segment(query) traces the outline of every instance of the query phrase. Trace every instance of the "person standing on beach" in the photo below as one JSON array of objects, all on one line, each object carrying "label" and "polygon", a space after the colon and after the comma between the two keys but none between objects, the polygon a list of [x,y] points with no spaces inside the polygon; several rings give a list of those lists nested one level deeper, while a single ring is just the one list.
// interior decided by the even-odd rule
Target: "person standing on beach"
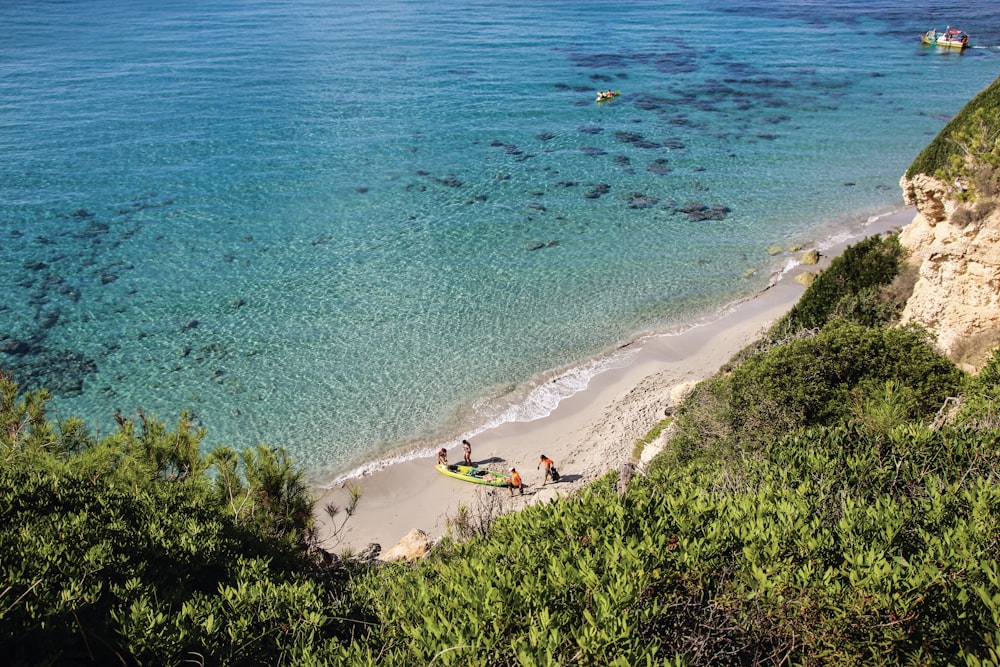
[{"label": "person standing on beach", "polygon": [[472,453],[471,443],[466,439],[462,441],[464,457],[464,463],[469,466],[473,466],[471,458],[471,451]]},{"label": "person standing on beach", "polygon": [[442,447],[438,452],[437,457],[437,463],[439,464],[448,465],[447,457],[447,453],[446,448]]},{"label": "person standing on beach", "polygon": [[536,469],[544,465],[544,472],[543,481],[541,485],[544,486],[547,480],[552,479],[552,481],[556,481],[552,473],[552,468],[554,461],[543,454],[541,454],[539,463]]},{"label": "person standing on beach", "polygon": [[514,489],[517,488],[519,489],[521,495],[523,495],[523,483],[520,475],[513,466],[510,469],[511,476],[510,487],[510,493],[512,497],[514,494]]}]

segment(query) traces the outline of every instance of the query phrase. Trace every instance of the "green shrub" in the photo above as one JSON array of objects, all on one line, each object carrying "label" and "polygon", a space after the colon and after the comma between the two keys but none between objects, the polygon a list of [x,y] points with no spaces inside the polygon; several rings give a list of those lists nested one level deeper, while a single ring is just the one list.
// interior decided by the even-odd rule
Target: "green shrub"
[{"label": "green shrub", "polygon": [[681,449],[723,447],[753,450],[795,429],[827,423],[837,423],[852,416],[859,401],[880,391],[887,381],[895,382],[908,393],[906,418],[929,423],[946,398],[958,394],[963,378],[962,373],[932,348],[925,334],[915,329],[869,329],[845,320],[835,320],[813,337],[797,339],[749,358],[728,373],[703,382],[677,412],[676,446]]},{"label": "green shrub", "polygon": [[1000,182],[1000,147],[998,131],[1000,127],[1000,78],[969,101],[917,157],[905,173],[909,179],[920,173],[934,176],[950,184],[955,183],[963,184],[968,190],[963,193],[960,185],[959,197],[971,199],[995,196]]},{"label": "green shrub", "polygon": [[887,324],[895,318],[906,299],[890,299],[886,289],[902,270],[905,252],[895,234],[869,237],[845,249],[842,255],[834,258],[829,267],[819,275],[789,312],[772,327],[770,337],[777,339],[797,330],[821,328],[834,316],[847,318],[867,326],[878,326]]},{"label": "green shrub", "polygon": [[[79,418],[56,425],[46,420],[44,391],[20,396],[9,376],[0,374],[0,506],[0,650],[7,664],[178,664],[189,659],[217,664],[277,664],[291,655],[311,655],[325,646],[336,648],[344,624],[329,617],[339,584],[316,567],[307,550],[310,522],[299,513],[309,506],[299,475],[278,450],[266,448],[244,452],[245,470],[223,494],[220,478],[208,477],[209,461],[198,454],[203,431],[191,429],[185,415],[173,431],[142,414],[138,423],[122,419],[118,430],[99,441],[88,434]],[[235,514],[229,493],[238,487],[244,495]]]}]

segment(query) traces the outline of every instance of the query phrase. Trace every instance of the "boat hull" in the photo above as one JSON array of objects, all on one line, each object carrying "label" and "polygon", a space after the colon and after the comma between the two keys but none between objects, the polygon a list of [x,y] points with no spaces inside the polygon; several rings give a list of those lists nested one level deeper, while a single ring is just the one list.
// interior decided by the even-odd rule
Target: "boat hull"
[{"label": "boat hull", "polygon": [[509,473],[498,472],[474,466],[437,464],[436,467],[438,471],[447,476],[473,483],[498,487],[509,487],[511,479]]},{"label": "boat hull", "polygon": [[931,45],[946,48],[951,48],[960,50],[968,47],[968,36],[959,31],[950,30],[943,33],[939,33],[935,31],[930,31],[921,36],[921,42],[926,45]]}]

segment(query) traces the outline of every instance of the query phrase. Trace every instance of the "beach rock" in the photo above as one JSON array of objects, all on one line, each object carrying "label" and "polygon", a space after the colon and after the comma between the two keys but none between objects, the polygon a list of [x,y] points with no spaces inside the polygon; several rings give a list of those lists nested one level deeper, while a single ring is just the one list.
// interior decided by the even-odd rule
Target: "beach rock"
[{"label": "beach rock", "polygon": [[372,563],[377,560],[381,552],[381,545],[373,542],[368,544],[365,548],[354,557],[354,560],[365,563]]},{"label": "beach rock", "polygon": [[414,528],[393,547],[380,558],[383,560],[388,561],[404,559],[411,562],[424,557],[428,554],[433,541],[428,534],[421,530]]},{"label": "beach rock", "polygon": [[619,479],[617,485],[617,489],[619,496],[624,495],[631,480],[635,473],[636,465],[630,462],[625,462],[620,466],[619,473]]},{"label": "beach rock", "polygon": [[800,258],[800,262],[804,265],[813,265],[818,264],[820,258],[820,254],[818,250],[814,249],[806,251],[802,254]]},{"label": "beach rock", "polygon": [[669,394],[671,404],[676,405],[680,405],[694,389],[697,384],[695,381],[686,381],[672,387]]},{"label": "beach rock", "polygon": [[795,281],[807,287],[811,285],[819,275],[815,272],[806,271],[801,273],[800,273],[795,276]]},{"label": "beach rock", "polygon": [[770,245],[766,250],[766,253],[771,256],[777,255],[783,252],[783,248],[779,245]]}]

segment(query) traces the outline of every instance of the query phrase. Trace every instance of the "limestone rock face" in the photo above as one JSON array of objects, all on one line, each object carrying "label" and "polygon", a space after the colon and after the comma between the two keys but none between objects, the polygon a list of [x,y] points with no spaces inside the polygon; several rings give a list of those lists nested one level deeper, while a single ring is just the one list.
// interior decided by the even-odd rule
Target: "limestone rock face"
[{"label": "limestone rock face", "polygon": [[431,548],[432,541],[428,534],[421,530],[414,528],[396,545],[382,556],[382,560],[388,561],[402,559],[413,561],[425,557]]},{"label": "limestone rock face", "polygon": [[924,174],[916,174],[912,180],[904,174],[900,181],[900,186],[903,192],[904,201],[908,204],[916,207],[919,213],[932,226],[948,218],[949,213],[947,204],[950,190],[946,184],[931,176]]},{"label": "limestone rock face", "polygon": [[933,179],[918,177],[910,181],[900,181],[912,185],[909,190],[904,186],[908,202],[917,206],[919,215],[900,232],[900,241],[910,252],[910,262],[919,267],[918,279],[902,315],[902,323],[916,322],[935,333],[939,348],[949,356],[962,341],[984,332],[1000,331],[1000,209],[981,219],[970,215],[972,221],[962,226],[950,218],[957,205],[948,198],[945,186],[939,182],[940,190],[931,192]]}]

